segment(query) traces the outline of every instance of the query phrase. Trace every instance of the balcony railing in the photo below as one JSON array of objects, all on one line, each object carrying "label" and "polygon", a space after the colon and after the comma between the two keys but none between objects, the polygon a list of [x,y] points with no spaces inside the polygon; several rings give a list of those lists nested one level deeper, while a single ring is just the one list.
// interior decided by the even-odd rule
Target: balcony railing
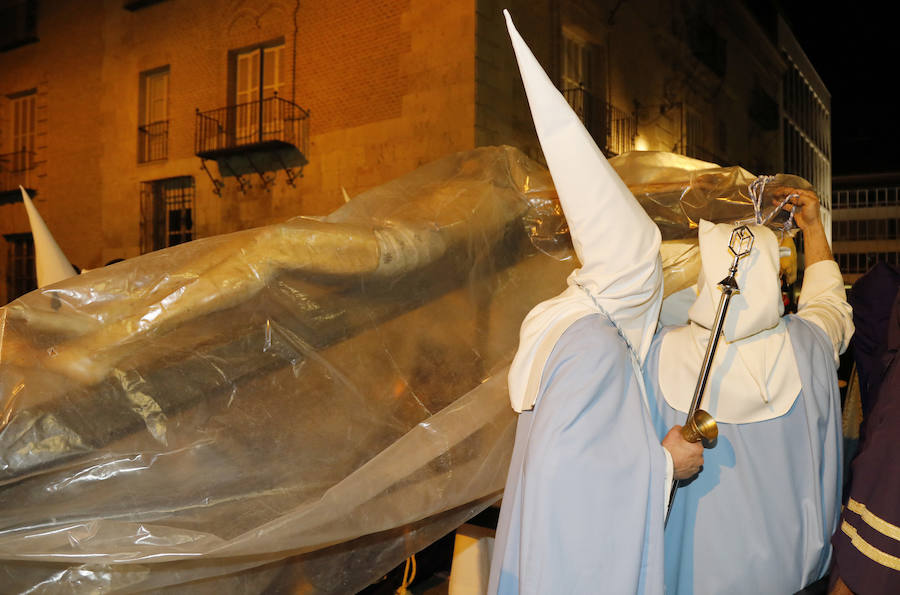
[{"label": "balcony railing", "polygon": [[159,121],[138,127],[138,162],[141,163],[167,159],[168,137],[168,121]]},{"label": "balcony railing", "polygon": [[608,124],[607,133],[607,151],[609,154],[618,155],[635,149],[635,139],[637,135],[637,120],[635,115],[626,112],[608,104],[606,111],[606,116]]},{"label": "balcony railing", "polygon": [[607,156],[617,155],[634,149],[634,140],[637,134],[637,124],[635,116],[613,106],[583,88],[570,88],[562,91],[567,101],[582,121],[597,143]]},{"label": "balcony railing", "polygon": [[195,127],[195,154],[204,158],[214,158],[247,151],[296,147],[304,156],[308,154],[308,142],[309,112],[290,101],[274,96],[269,98],[221,108],[205,112],[197,111]]},{"label": "balcony railing", "polygon": [[0,195],[11,193],[16,197],[18,196],[18,189],[20,185],[27,189],[32,189],[32,180],[35,163],[35,151],[20,150],[20,151],[0,155]]},{"label": "balcony railing", "polygon": [[900,186],[882,186],[880,187],[851,189],[834,191],[832,202],[832,208],[835,209],[881,207],[891,206],[892,207],[900,206]]}]

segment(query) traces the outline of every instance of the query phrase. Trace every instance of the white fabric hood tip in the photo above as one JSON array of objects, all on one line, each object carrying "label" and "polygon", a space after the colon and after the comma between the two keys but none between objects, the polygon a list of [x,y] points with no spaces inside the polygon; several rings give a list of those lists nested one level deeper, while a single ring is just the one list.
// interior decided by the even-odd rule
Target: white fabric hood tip
[{"label": "white fabric hood tip", "polygon": [[510,369],[509,381],[511,404],[516,411],[528,410],[534,406],[544,365],[557,341],[569,326],[581,317],[600,312],[607,314],[631,347],[638,363],[643,362],[655,331],[662,297],[662,272],[659,255],[660,232],[613,169],[578,117],[548,77],[516,29],[508,12],[503,10],[523,81],[537,134],[569,226],[574,247],[582,266],[570,275],[567,290],[557,297],[539,304],[527,316],[521,328],[519,349]]},{"label": "white fabric hood tip", "polygon": [[27,192],[23,187],[19,185],[29,220],[35,248],[35,259],[38,287],[42,287],[56,283],[77,274],[57,243],[43,219],[40,215]]}]

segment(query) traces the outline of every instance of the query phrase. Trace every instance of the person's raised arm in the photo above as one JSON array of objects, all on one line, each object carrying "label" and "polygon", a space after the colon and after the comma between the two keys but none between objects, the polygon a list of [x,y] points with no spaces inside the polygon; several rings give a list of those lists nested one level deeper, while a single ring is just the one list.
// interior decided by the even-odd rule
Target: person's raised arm
[{"label": "person's raised arm", "polygon": [[847,301],[841,273],[833,257],[821,219],[818,197],[813,191],[788,188],[776,189],[775,195],[790,193],[796,194],[783,208],[794,213],[794,219],[803,234],[805,269],[798,305],[798,316],[814,324],[825,331],[832,343],[836,363],[840,354],[844,352],[854,331],[852,320],[852,309]]},{"label": "person's raised arm", "polygon": [[820,209],[818,197],[813,191],[787,188],[781,191],[797,194],[784,208],[794,213],[794,220],[803,234],[804,242],[804,261],[807,269],[813,265],[822,261],[833,260],[832,252],[828,243],[826,233],[820,217]]}]

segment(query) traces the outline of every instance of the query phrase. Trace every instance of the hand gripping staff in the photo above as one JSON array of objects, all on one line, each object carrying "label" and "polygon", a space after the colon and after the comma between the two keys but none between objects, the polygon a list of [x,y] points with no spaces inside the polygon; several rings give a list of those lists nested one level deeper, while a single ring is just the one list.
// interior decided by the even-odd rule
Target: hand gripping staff
[{"label": "hand gripping staff", "polygon": [[[728,248],[733,257],[728,276],[717,284],[722,292],[699,375],[686,420],[681,430],[683,438],[691,443],[703,440],[710,442],[716,439],[718,431],[716,422],[710,414],[699,408],[707,384],[719,337],[721,333],[731,297],[741,292],[735,278],[740,259],[750,254],[755,237],[746,225],[733,229]],[[677,480],[673,479],[666,514],[667,523],[677,489]]]}]

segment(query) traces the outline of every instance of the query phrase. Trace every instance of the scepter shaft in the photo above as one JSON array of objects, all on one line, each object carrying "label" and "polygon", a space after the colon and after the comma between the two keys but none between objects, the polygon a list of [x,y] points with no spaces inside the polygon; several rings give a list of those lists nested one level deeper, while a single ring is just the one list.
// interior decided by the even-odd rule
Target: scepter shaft
[{"label": "scepter shaft", "polygon": [[730,287],[724,288],[718,304],[713,327],[706,349],[701,369],[687,416],[688,423],[698,408],[704,394],[710,373],[719,339],[724,325],[725,316],[727,312],[734,289]]},{"label": "scepter shaft", "polygon": [[[694,417],[698,410],[707,384],[718,342],[731,298],[734,292],[733,288],[723,289],[718,306],[710,339],[707,345],[702,366],[683,428],[690,428],[695,422]],[[678,480],[673,478],[668,500],[665,523],[667,523],[678,486]]]},{"label": "scepter shaft", "polygon": [[[745,225],[734,229],[728,246],[733,258],[728,274],[718,285],[722,292],[719,302],[698,378],[684,425],[681,430],[682,436],[691,443],[705,439],[712,442],[717,436],[718,430],[714,419],[699,407],[704,395],[718,343],[732,295],[741,292],[735,278],[740,259],[749,254],[753,244],[753,234]],[[665,523],[667,523],[678,486],[678,480],[673,478],[666,512]]]}]

